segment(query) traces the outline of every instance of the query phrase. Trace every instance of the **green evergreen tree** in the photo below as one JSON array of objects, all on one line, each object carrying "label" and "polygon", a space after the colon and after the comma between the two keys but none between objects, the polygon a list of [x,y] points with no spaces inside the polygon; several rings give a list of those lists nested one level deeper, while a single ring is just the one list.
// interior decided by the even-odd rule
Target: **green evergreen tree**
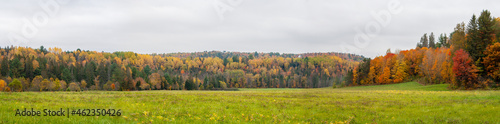
[{"label": "green evergreen tree", "polygon": [[2,76],[6,77],[10,76],[10,72],[8,59],[7,57],[4,57],[1,62],[1,72],[0,72]]},{"label": "green evergreen tree", "polygon": [[428,47],[429,46],[427,34],[426,32],[421,38],[420,41],[421,42],[417,44],[417,47]]},{"label": "green evergreen tree", "polygon": [[66,82],[72,82],[73,80],[72,75],[69,69],[65,68],[64,70],[63,68],[62,74],[62,78],[60,78]]},{"label": "green evergreen tree", "polygon": [[24,70],[24,67],[18,58],[19,57],[16,57],[10,61],[10,63],[9,67],[11,72],[10,75],[12,77],[24,77],[22,73],[22,70]]},{"label": "green evergreen tree", "polygon": [[479,37],[478,32],[479,34],[478,29],[477,20],[475,15],[473,15],[467,26],[467,32],[466,30],[467,35],[465,49],[468,54],[469,52],[470,57],[475,61],[477,60],[480,53],[478,52],[481,50],[477,50],[479,40],[478,35]]},{"label": "green evergreen tree", "polygon": [[239,62],[239,57],[238,56],[234,56],[232,57],[233,61],[234,62]]},{"label": "green evergreen tree", "polygon": [[152,74],[152,71],[150,70],[152,70],[149,65],[147,65],[143,68],[143,72],[144,72],[142,76],[148,83],[148,76]]},{"label": "green evergreen tree", "polygon": [[438,47],[445,47],[449,48],[450,46],[450,44],[448,42],[448,36],[447,38],[446,34],[442,34],[440,35],[438,40],[439,40],[436,46],[436,47],[440,48]]},{"label": "green evergreen tree", "polygon": [[432,31],[429,37],[429,48],[436,48],[435,40],[433,32]]},{"label": "green evergreen tree", "polygon": [[113,81],[118,82],[120,84],[120,88],[123,90],[124,90],[128,89],[128,85],[126,85],[124,79],[125,75],[123,71],[122,72],[121,68],[117,67],[115,67],[113,71],[113,75],[112,77]]},{"label": "green evergreen tree", "polygon": [[484,70],[484,66],[482,63],[485,56],[484,53],[485,52],[487,47],[493,44],[496,39],[495,32],[495,21],[488,10],[484,10],[479,17],[477,22],[478,28],[478,34],[477,39],[478,41],[474,42],[477,44],[475,49],[477,54],[475,56],[476,65],[480,71],[480,73],[483,77],[487,74],[482,70]]}]

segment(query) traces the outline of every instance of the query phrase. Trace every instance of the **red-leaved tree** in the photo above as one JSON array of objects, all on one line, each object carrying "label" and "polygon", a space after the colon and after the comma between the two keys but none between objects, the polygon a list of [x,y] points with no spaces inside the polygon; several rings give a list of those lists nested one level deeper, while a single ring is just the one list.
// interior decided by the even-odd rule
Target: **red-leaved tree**
[{"label": "red-leaved tree", "polygon": [[454,61],[453,70],[454,74],[455,72],[456,82],[451,83],[454,87],[455,88],[459,88],[472,89],[477,85],[477,81],[478,75],[476,72],[478,72],[478,71],[477,67],[473,64],[472,60],[467,52],[466,52],[462,49],[455,51],[455,57],[453,57],[453,63]]}]

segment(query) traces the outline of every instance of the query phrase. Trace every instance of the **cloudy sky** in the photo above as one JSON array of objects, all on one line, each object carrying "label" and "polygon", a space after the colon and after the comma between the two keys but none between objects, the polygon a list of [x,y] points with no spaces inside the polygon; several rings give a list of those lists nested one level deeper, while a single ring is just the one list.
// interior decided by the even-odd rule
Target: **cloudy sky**
[{"label": "cloudy sky", "polygon": [[500,1],[490,0],[463,1],[459,0],[443,0],[439,1],[429,0],[318,0],[140,0],[42,0],[3,0],[0,6],[0,47],[13,45],[26,46],[37,48],[42,45],[46,47],[59,47],[65,50],[74,50],[78,48],[89,50],[112,52],[117,51],[132,51],[140,53],[196,52],[218,50],[249,52],[257,51],[264,52],[296,53],[315,52],[349,52],[371,57],[385,54],[387,49],[413,49],[423,33],[450,33],[456,24],[463,21],[467,22],[473,14],[478,14],[485,9],[492,11],[492,16],[496,17],[500,16]]}]

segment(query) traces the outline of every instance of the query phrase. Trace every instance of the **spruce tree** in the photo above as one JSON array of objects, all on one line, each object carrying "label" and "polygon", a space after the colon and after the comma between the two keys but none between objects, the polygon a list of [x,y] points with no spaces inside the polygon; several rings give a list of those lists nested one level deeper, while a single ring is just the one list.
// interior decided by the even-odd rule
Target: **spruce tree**
[{"label": "spruce tree", "polygon": [[434,35],[432,31],[429,37],[429,48],[436,48]]}]

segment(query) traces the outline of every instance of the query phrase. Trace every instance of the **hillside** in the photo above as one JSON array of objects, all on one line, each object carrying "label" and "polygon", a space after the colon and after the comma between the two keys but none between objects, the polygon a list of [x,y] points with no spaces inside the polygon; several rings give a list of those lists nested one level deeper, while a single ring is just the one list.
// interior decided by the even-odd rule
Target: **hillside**
[{"label": "hillside", "polygon": [[338,53],[317,53],[295,54],[263,53],[221,52],[216,51],[195,53],[149,54],[139,54],[132,52],[116,52],[112,53],[80,50],[70,51],[64,51],[60,48],[47,48],[42,47],[36,49],[27,47],[10,47],[0,48],[0,61],[1,77],[11,91],[54,91],[69,90],[73,91],[88,90],[119,90],[123,91],[146,90],[207,90],[225,88],[309,88],[328,87],[334,84],[340,84],[347,70],[354,68],[362,57],[357,55]]}]

